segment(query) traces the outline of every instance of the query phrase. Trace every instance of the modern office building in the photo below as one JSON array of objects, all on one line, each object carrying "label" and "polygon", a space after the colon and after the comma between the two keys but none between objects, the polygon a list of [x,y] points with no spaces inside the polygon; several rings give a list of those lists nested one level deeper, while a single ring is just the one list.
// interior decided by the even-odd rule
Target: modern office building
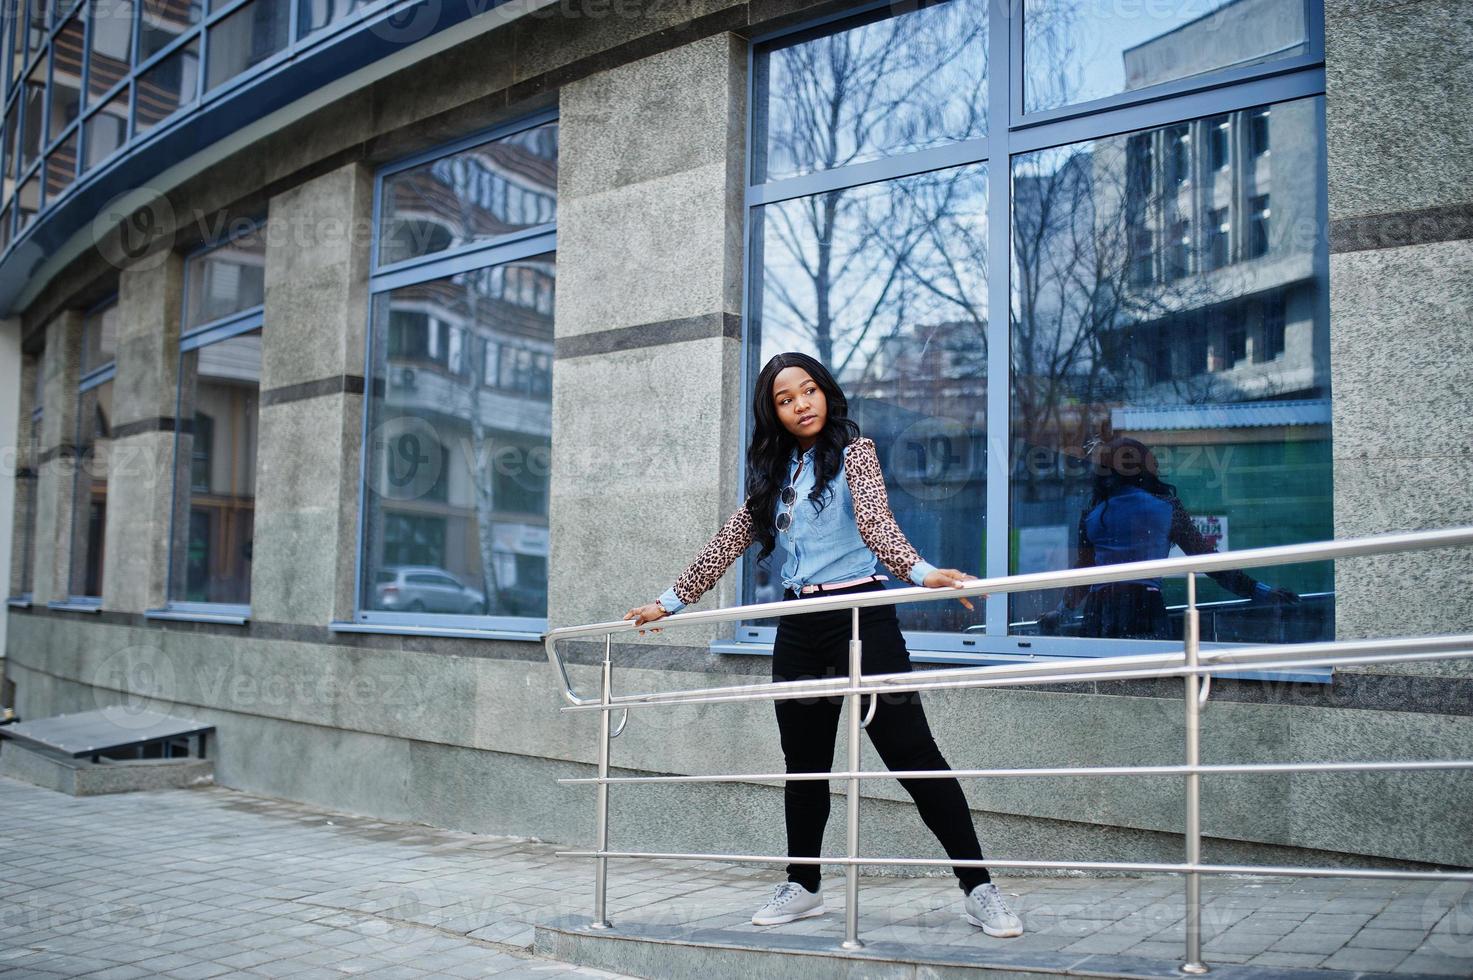
[{"label": "modern office building", "polygon": [[[219,784],[393,819],[574,842],[591,835],[591,794],[554,780],[590,770],[592,718],[566,714],[540,640],[549,627],[615,620],[667,587],[743,498],[752,378],[772,353],[802,349],[829,364],[879,451],[897,521],[929,562],[990,576],[1072,567],[1091,490],[1085,447],[1120,434],[1146,442],[1201,532],[1223,551],[1473,523],[1468,310],[1473,302],[1473,26],[1461,1],[1214,0],[1167,7],[1076,3],[556,0],[163,4],[41,3],[6,7],[0,149],[0,315],[22,362],[5,394],[15,479],[5,665],[22,718],[137,704],[213,723]],[[1219,677],[1204,712],[1203,756],[1208,762],[1473,757],[1473,673],[1461,660]],[[1204,785],[1208,860],[1473,866],[1473,777],[1463,771],[1212,776]],[[1473,557],[1466,548],[1248,570],[1299,600],[1246,598],[1204,581],[1204,638],[1210,645],[1467,632],[1473,623]],[[1169,764],[1182,755],[1181,684],[1126,681],[927,694],[928,715],[953,766]],[[1183,815],[1179,780],[978,780],[966,786],[988,853],[1024,858],[1177,860]],[[1112,655],[1173,644],[1092,637],[1055,591],[900,607],[916,668]],[[758,783],[621,788],[615,842],[633,848],[771,853],[783,846],[781,788]],[[637,715],[614,747],[617,768],[651,773],[782,770],[771,708],[744,703]],[[767,679],[774,622],[621,636],[614,647],[619,690],[663,690]],[[865,834],[898,853],[931,854],[934,845],[898,786],[868,782]],[[754,547],[696,608],[778,598],[782,550],[761,565]],[[603,644],[567,644],[577,681],[592,686]],[[1179,623],[1183,584],[1168,579],[1165,600]]]}]

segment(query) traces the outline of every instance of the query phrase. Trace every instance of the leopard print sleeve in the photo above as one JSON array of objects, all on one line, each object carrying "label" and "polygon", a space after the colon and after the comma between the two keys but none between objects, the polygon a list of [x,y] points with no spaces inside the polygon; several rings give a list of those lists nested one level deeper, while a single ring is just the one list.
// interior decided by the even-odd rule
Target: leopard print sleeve
[{"label": "leopard print sleeve", "polygon": [[886,487],[873,440],[862,436],[846,447],[846,475],[853,500],[857,527],[866,545],[893,574],[903,581],[912,582],[911,572],[919,563],[926,571],[932,567],[925,563],[899,527],[889,506]]},{"label": "leopard print sleeve", "polygon": [[692,562],[683,570],[674,583],[673,590],[677,599],[687,605],[695,602],[716,583],[730,566],[753,542],[752,519],[744,502],[729,518]]}]

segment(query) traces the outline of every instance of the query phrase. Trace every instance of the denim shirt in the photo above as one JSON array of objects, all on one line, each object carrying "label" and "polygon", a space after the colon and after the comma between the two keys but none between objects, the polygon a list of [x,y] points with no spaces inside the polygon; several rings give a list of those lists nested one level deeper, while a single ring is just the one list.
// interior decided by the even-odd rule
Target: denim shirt
[{"label": "denim shirt", "polygon": [[[1173,508],[1169,503],[1140,488],[1132,488],[1116,494],[1089,511],[1082,522],[1088,541],[1093,545],[1095,564],[1101,565],[1141,561],[1166,557],[1169,551]],[[1136,579],[1131,582],[1161,588],[1160,577]],[[1103,586],[1096,584],[1090,591],[1097,591]]]},{"label": "denim shirt", "polygon": [[[792,509],[793,521],[788,531],[776,535],[788,554],[780,572],[785,587],[797,592],[805,585],[839,582],[874,574],[878,559],[866,544],[857,526],[854,505],[844,461],[829,483],[831,494],[821,510],[807,496],[815,487],[814,447],[800,455],[795,448],[790,458],[788,481],[796,488],[797,498]],[[913,564],[909,572],[910,581],[918,587],[936,566],[922,560]],[[660,604],[671,614],[685,607],[672,586],[659,597]],[[774,520],[788,508],[779,499],[775,503]]]}]

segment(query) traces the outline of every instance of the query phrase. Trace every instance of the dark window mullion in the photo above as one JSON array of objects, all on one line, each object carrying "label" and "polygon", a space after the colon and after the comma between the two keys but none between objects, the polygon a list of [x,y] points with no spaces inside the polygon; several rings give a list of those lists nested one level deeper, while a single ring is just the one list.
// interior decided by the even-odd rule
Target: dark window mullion
[{"label": "dark window mullion", "polygon": [[[987,534],[982,575],[988,577],[1009,575],[1009,536],[1012,522],[1009,452],[998,452],[995,447],[1011,445],[1011,371],[1009,314],[1011,299],[1011,160],[1008,152],[1012,115],[1021,109],[1021,16],[1013,16],[1014,6],[990,3],[988,92],[989,122],[987,295],[988,299],[987,353],[986,458],[984,519],[986,528],[1000,530]],[[983,600],[987,636],[1005,636],[1008,631],[1008,594],[996,594]]]},{"label": "dark window mullion", "polygon": [[781,179],[749,187],[746,198],[747,206],[762,206],[814,195],[984,162],[988,160],[990,141],[988,136],[944,146],[910,151],[880,159]]},{"label": "dark window mullion", "polygon": [[1017,127],[1009,133],[1009,152],[1015,154],[1110,137],[1187,122],[1204,117],[1229,113],[1258,106],[1324,94],[1324,71],[1322,67],[1310,67],[1283,75],[1111,109],[1088,116]]}]

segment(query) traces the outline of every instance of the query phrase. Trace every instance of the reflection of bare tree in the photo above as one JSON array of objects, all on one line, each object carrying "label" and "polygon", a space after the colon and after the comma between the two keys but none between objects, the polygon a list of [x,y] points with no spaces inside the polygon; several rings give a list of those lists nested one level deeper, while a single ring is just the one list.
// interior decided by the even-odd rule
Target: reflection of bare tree
[{"label": "reflection of bare tree", "polygon": [[1084,68],[1087,62],[1078,49],[1080,11],[1078,3],[1065,0],[1028,0],[1024,13],[1026,40],[1026,105],[1037,109],[1066,105],[1076,101],[1076,94],[1082,86]]},{"label": "reflection of bare tree", "polygon": [[[908,330],[925,330],[922,321],[972,322],[976,344],[984,344],[985,306],[985,173],[977,166],[915,176],[872,187],[832,192],[770,208],[766,216],[791,258],[798,274],[768,276],[764,319],[812,343],[819,357],[841,377],[872,378],[885,343]],[[806,222],[815,217],[832,229],[825,234]]]},{"label": "reflection of bare tree", "polygon": [[[1027,446],[1076,447],[1108,425],[1109,405],[1127,401],[1159,380],[1140,371],[1137,359],[1151,356],[1165,342],[1159,334],[1233,294],[1229,277],[1141,274],[1143,217],[1149,201],[1142,202],[1126,163],[1125,140],[1113,139],[1032,154],[1015,162],[1012,235],[1014,264],[1011,322],[1015,435]],[[1198,371],[1174,371],[1166,367],[1158,379],[1178,386],[1177,402],[1201,402],[1221,397],[1221,383]],[[1031,490],[1040,474],[1028,467],[1026,479]],[[1143,256],[1149,270],[1154,256],[1150,249]],[[1189,265],[1195,260],[1189,249],[1183,261]]]},{"label": "reflection of bare tree", "polygon": [[[985,299],[962,288],[965,275],[945,276],[946,256],[955,253],[954,220],[977,221],[986,214],[968,214],[980,197],[982,180],[974,170],[820,193],[763,209],[769,261],[789,267],[792,274],[766,277],[763,317],[771,327],[807,344],[841,375],[860,366],[855,358],[874,355],[881,337],[894,336],[915,319],[922,292],[931,291],[935,300],[985,306]],[[896,151],[975,137],[985,132],[986,25],[983,4],[945,4],[781,49],[770,56],[769,133],[758,154],[769,175],[829,171]]]}]

